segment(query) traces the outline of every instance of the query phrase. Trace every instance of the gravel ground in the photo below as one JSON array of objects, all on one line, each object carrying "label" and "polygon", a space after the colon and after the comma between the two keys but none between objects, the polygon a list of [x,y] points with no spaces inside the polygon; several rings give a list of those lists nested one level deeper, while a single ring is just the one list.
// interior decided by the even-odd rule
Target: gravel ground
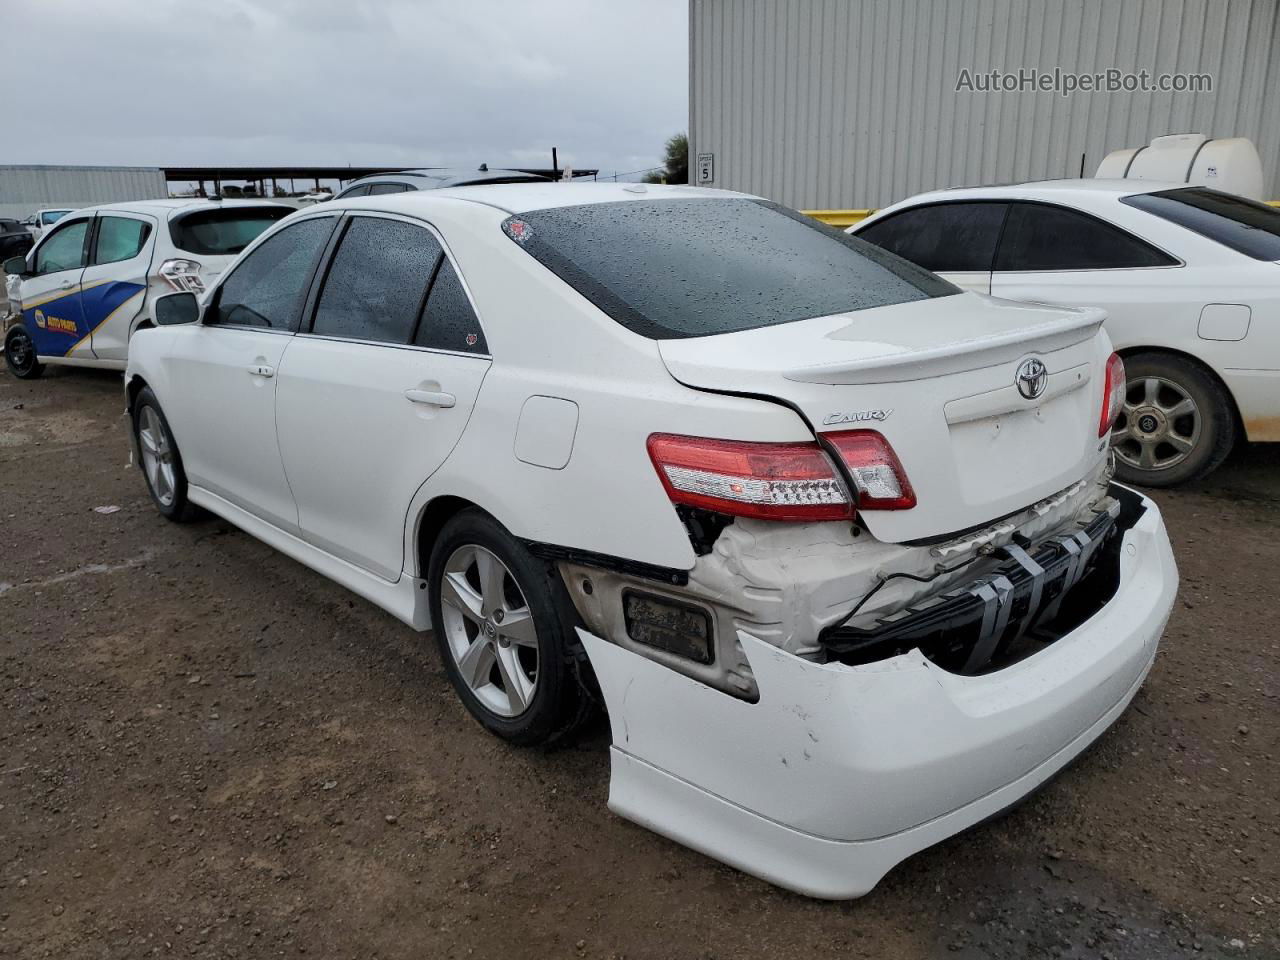
[{"label": "gravel ground", "polygon": [[1200,487],[1156,496],[1166,513],[1184,584],[1155,669],[1125,717],[1065,774],[1012,813],[912,858],[861,901],[828,904],[781,892],[608,814],[608,728],[601,722],[575,746],[549,753],[512,750],[481,731],[453,696],[432,645],[375,608],[217,519],[179,527],[157,516],[129,456],[119,376],[55,370],[31,384],[0,375],[0,956],[35,958],[182,956],[729,958],[892,957],[1280,957],[1280,808],[1277,581],[1280,558],[1280,448],[1250,447]]}]

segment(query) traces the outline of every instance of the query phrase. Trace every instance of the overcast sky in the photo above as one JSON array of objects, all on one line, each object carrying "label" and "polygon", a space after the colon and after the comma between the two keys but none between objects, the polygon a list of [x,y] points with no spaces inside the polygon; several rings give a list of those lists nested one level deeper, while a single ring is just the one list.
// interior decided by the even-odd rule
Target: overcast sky
[{"label": "overcast sky", "polygon": [[13,88],[20,138],[0,137],[0,163],[163,165],[190,164],[306,164],[550,166],[550,147],[558,146],[562,163],[624,172],[658,164],[665,138],[687,127],[687,0],[366,0],[0,0],[0,30],[7,63],[27,80]]}]

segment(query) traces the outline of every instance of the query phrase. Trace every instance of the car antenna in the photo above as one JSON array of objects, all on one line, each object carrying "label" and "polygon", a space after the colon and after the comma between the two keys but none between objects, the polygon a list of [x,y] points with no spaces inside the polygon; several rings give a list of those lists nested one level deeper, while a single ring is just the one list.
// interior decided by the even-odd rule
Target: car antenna
[{"label": "car antenna", "polygon": [[488,172],[488,168],[487,163],[481,163],[479,167],[479,172]]}]

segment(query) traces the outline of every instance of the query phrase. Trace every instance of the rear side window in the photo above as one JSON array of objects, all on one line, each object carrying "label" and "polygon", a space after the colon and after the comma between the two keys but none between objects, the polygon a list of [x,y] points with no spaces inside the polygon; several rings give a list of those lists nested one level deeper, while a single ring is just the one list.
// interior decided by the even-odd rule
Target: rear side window
[{"label": "rear side window", "polygon": [[93,260],[94,264],[104,264],[129,260],[137,256],[142,250],[150,233],[151,226],[143,221],[130,218],[107,216],[100,216],[98,223],[98,234],[96,242],[96,250]]},{"label": "rear side window", "polygon": [[1122,202],[1174,223],[1254,259],[1272,261],[1280,260],[1280,210],[1255,201],[1205,188],[1184,188],[1124,197]]},{"label": "rear side window", "polygon": [[192,212],[171,220],[169,227],[172,242],[176,248],[197,255],[233,255],[241,252],[269,227],[294,211],[284,207],[231,208]]},{"label": "rear side window", "polygon": [[51,232],[37,250],[34,266],[36,274],[44,274],[85,267],[87,260],[86,240],[90,221],[86,219],[64,225]]},{"label": "rear side window", "polygon": [[216,308],[206,320],[206,324],[224,324],[288,330],[293,326],[320,255],[332,232],[335,222],[335,217],[319,217],[291,224],[268,238],[239,263],[218,290]]},{"label": "rear side window", "polygon": [[1175,266],[1177,261],[1144,241],[1120,229],[1081,212],[1049,204],[1014,202],[1011,206],[997,253],[995,271],[1059,271]]},{"label": "rear side window", "polygon": [[354,217],[345,231],[327,274],[314,317],[312,332],[318,335],[403,344],[411,342],[431,279],[442,252],[440,244],[426,228],[396,220],[368,217]]},{"label": "rear side window", "polygon": [[608,315],[632,331],[653,339],[687,338],[726,333],[957,293],[957,287],[879,248],[770,202],[741,198],[692,198],[688,199],[621,201],[532,211],[508,218],[503,225],[506,235]]},{"label": "rear side window", "polygon": [[369,194],[370,190],[370,185],[365,184],[353,187],[341,192],[337,195],[336,199],[346,199],[365,196]]},{"label": "rear side window", "polygon": [[1007,208],[1005,203],[985,202],[981,203],[944,203],[910,209],[894,214],[857,232],[859,237],[933,272],[991,271],[997,243]]},{"label": "rear side window", "polygon": [[488,350],[483,332],[456,271],[446,257],[442,262],[430,291],[415,341],[417,345],[453,351],[486,354]]},{"label": "rear side window", "polygon": [[377,183],[370,185],[368,190],[369,196],[382,195],[399,193],[408,191],[410,187],[401,183]]}]

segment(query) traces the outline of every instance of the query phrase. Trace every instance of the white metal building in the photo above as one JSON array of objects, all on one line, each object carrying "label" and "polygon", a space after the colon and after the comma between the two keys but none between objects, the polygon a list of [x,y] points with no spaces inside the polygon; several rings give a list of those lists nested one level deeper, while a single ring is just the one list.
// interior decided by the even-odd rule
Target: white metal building
[{"label": "white metal building", "polygon": [[26,165],[0,165],[0,217],[22,219],[38,209],[60,207],[76,208],[96,204],[133,200],[166,198],[168,194],[164,172],[160,168],[136,167]]},{"label": "white metal building", "polygon": [[[802,209],[876,208],[925,189],[1092,174],[1106,153],[1170,133],[1200,132],[1212,137],[1246,136],[1258,146],[1271,199],[1280,200],[1280,27],[1275,0],[728,0],[690,0],[690,168],[693,182],[756,193]],[[1209,74],[1212,90],[1199,92],[981,92],[982,74],[1036,70],[1049,75],[1056,69],[1077,74],[1147,71],[1153,83],[1162,75]]]}]

